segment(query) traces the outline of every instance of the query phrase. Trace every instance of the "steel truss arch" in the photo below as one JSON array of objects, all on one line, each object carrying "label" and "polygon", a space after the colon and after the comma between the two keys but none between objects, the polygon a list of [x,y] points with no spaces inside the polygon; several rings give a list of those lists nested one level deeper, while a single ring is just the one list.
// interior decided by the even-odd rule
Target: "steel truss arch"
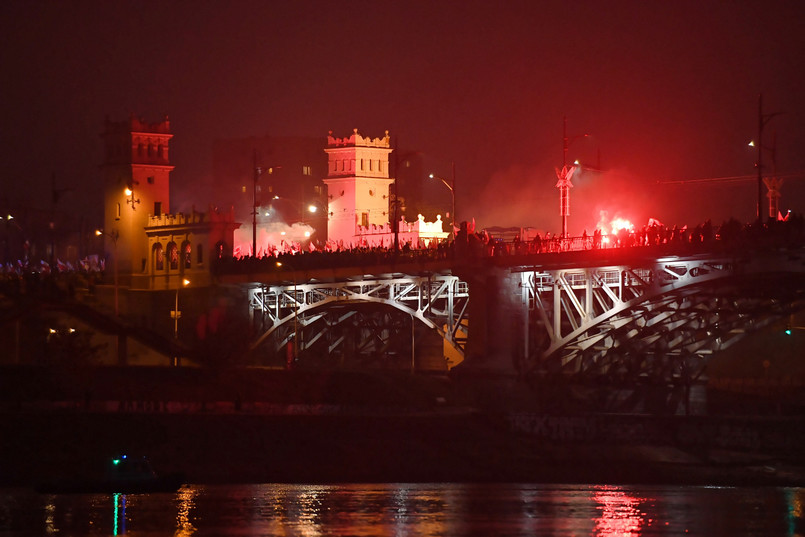
[{"label": "steel truss arch", "polygon": [[591,377],[608,376],[612,381],[650,378],[662,382],[690,381],[697,379],[713,352],[728,348],[750,331],[762,328],[804,306],[801,281],[792,286],[776,286],[768,282],[769,268],[801,278],[805,270],[799,256],[777,256],[773,264],[750,259],[708,256],[668,258],[632,265],[521,270],[522,300],[528,311],[527,367],[529,371],[549,372]]},{"label": "steel truss arch", "polygon": [[[466,322],[469,293],[467,284],[455,276],[430,274],[414,276],[399,275],[386,279],[380,277],[367,279],[327,282],[310,282],[302,284],[284,283],[280,285],[254,285],[248,293],[253,325],[259,325],[265,332],[250,346],[253,351],[278,331],[293,323],[302,324],[303,328],[322,319],[333,306],[345,307],[372,304],[386,305],[410,316],[438,334],[463,356],[467,342]],[[279,344],[287,342],[291,336],[279,338]]]}]

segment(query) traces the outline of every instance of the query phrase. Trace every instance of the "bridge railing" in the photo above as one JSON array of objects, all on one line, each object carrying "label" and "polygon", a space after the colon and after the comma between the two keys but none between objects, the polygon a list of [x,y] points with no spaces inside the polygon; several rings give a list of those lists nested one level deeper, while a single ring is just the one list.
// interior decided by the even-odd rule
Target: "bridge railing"
[{"label": "bridge railing", "polygon": [[382,265],[401,265],[442,261],[454,261],[511,256],[550,254],[599,250],[631,249],[649,247],[663,247],[669,250],[683,253],[710,252],[747,249],[793,247],[805,245],[805,223],[801,217],[793,217],[788,221],[771,221],[762,225],[752,224],[743,226],[733,219],[717,228],[706,223],[692,228],[667,228],[663,226],[650,226],[609,235],[596,232],[592,234],[572,237],[535,237],[525,241],[518,237],[505,240],[482,231],[458,237],[454,243],[445,242],[428,248],[404,247],[398,251],[388,247],[358,248],[298,253],[287,253],[276,256],[232,258],[220,260],[216,267],[218,274],[241,274],[271,271],[292,271],[346,267],[366,267]]}]

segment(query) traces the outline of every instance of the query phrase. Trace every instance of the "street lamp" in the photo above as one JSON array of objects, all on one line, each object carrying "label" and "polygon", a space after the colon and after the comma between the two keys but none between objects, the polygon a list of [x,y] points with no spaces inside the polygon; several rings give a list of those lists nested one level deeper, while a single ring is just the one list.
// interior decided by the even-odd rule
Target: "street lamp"
[{"label": "street lamp", "polygon": [[179,311],[178,306],[179,292],[180,288],[185,287],[191,283],[189,279],[182,279],[182,286],[177,286],[175,296],[175,307],[171,314],[174,319],[174,339],[178,340],[178,320],[181,316],[181,311]]},{"label": "street lamp", "polygon": [[114,284],[114,312],[116,317],[119,316],[119,300],[118,295],[119,291],[118,278],[118,257],[117,242],[119,238],[119,234],[117,230],[113,230],[112,232],[105,232],[97,228],[94,235],[99,236],[107,236],[113,241],[113,262]]},{"label": "street lamp", "polygon": [[125,188],[124,192],[127,197],[126,202],[131,205],[132,210],[136,210],[136,204],[140,203],[139,199],[135,197],[133,186],[140,183],[132,181],[130,185]]},{"label": "street lamp", "polygon": [[450,190],[452,203],[451,214],[452,224],[451,237],[455,243],[456,231],[455,196],[455,163],[451,161],[452,178],[450,184],[443,178],[432,173],[428,175],[432,179],[438,179]]}]

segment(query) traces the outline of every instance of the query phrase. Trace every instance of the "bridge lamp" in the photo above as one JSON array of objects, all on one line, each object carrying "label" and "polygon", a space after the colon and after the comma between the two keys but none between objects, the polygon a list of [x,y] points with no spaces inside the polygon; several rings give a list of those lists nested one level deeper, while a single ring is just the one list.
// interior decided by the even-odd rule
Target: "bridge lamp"
[{"label": "bridge lamp", "polygon": [[175,296],[175,307],[171,314],[174,319],[174,339],[178,339],[178,320],[181,316],[181,312],[178,308],[179,302],[178,303],[179,296],[179,292],[180,288],[188,286],[191,282],[186,278],[182,280],[182,281],[180,286],[177,286]]},{"label": "bridge lamp", "polygon": [[308,207],[308,212],[312,213],[316,213],[318,209],[317,205],[311,204]]},{"label": "bridge lamp", "polygon": [[457,223],[455,211],[455,163],[451,162],[452,174],[451,182],[449,183],[443,178],[432,173],[428,177],[432,179],[437,179],[442,182],[442,184],[450,190],[451,196],[451,226],[452,228],[451,235],[455,243],[456,231],[456,223]]}]

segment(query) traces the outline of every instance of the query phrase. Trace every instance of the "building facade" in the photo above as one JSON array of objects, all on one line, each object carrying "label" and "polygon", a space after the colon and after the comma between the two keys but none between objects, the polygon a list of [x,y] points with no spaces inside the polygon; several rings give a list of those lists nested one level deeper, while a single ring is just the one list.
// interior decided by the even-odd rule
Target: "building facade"
[{"label": "building facade", "polygon": [[[328,210],[328,237],[330,244],[339,247],[391,247],[394,243],[394,230],[391,224],[395,216],[391,187],[396,180],[390,176],[389,157],[392,152],[388,130],[382,138],[367,138],[358,133],[358,128],[349,137],[336,138],[329,134],[325,151],[328,156],[328,175],[323,181],[327,188]],[[443,231],[441,217],[437,217],[436,222],[426,222],[422,214],[413,222],[406,222],[402,214],[398,214],[398,243],[416,248],[427,246],[432,242],[446,239],[450,234]]]},{"label": "building facade", "polygon": [[238,227],[231,209],[222,211],[213,207],[206,213],[194,211],[190,214],[171,214],[170,199],[170,174],[174,168],[169,160],[169,144],[172,137],[169,119],[151,124],[132,115],[127,121],[116,122],[106,121],[103,136],[105,144],[105,159],[102,167],[104,180],[104,229],[100,232],[104,237],[106,256],[120,286],[143,290],[174,289],[180,287],[184,279],[190,279],[194,285],[206,286],[211,282],[211,268],[217,258],[232,255],[234,229]]}]

